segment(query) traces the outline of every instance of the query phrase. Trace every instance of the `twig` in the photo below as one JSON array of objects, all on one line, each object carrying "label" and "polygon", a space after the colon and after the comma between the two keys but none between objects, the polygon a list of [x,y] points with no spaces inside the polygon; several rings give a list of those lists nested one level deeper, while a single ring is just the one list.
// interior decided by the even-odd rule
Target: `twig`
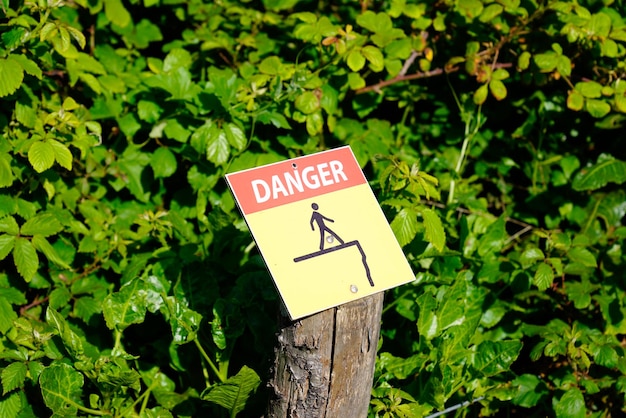
[{"label": "twig", "polygon": [[415,60],[420,54],[420,53],[414,50],[412,50],[411,55],[407,59],[404,64],[401,70],[396,77],[400,77],[405,76],[408,71],[408,70]]},{"label": "twig", "polygon": [[485,399],[485,398],[486,397],[482,396],[469,401],[465,401],[456,405],[450,407],[443,410],[430,415],[425,418],[435,418],[444,415],[448,413],[467,406]]},{"label": "twig", "polygon": [[439,68],[432,70],[424,72],[419,72],[407,75],[397,75],[391,79],[383,81],[373,85],[364,87],[356,90],[355,94],[361,94],[373,91],[380,93],[380,89],[396,83],[412,80],[431,77],[441,75],[441,74],[454,72],[459,70],[458,66],[448,69]]},{"label": "twig", "polygon": [[27,311],[32,308],[42,304],[48,301],[49,297],[49,296],[40,299],[37,295],[32,302],[26,305],[21,306],[19,310],[20,312],[20,316],[24,316]]}]

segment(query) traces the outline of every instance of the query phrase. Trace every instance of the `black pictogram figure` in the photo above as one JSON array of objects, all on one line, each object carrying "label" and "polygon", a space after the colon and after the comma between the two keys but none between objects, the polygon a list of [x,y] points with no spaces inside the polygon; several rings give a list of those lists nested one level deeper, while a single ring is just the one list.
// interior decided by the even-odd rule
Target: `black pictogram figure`
[{"label": "black pictogram figure", "polygon": [[[313,212],[310,221],[311,230],[315,230],[314,223],[315,222],[317,223],[320,234],[320,250],[324,250],[325,233],[327,233],[339,241],[340,244],[344,244],[344,242],[336,233],[326,226],[325,221],[334,222],[334,220],[326,217],[316,211],[319,207],[315,202],[311,205]],[[332,238],[331,240],[328,242],[332,242]]]},{"label": "black pictogram figure", "polygon": [[[366,260],[366,255],[358,241],[356,240],[345,243],[336,233],[326,226],[325,221],[334,222],[334,220],[326,217],[316,211],[320,208],[315,202],[311,205],[313,212],[310,220],[310,224],[313,231],[315,230],[314,223],[317,223],[320,234],[320,242],[319,251],[294,258],[294,262],[299,262],[353,246],[356,246],[361,256],[362,261],[369,284],[373,287],[375,286]],[[341,244],[325,249],[324,248],[324,239],[326,234],[329,234],[329,238],[334,237]]]}]

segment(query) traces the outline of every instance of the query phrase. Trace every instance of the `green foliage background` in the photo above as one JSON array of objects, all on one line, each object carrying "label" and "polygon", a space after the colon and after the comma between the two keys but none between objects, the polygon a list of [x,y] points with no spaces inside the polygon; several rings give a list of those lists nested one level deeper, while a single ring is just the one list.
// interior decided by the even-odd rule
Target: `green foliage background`
[{"label": "green foliage background", "polygon": [[370,413],[371,417],[422,417],[453,406],[458,416],[609,417],[626,413],[626,286],[624,269],[626,152],[622,142],[626,109],[626,12],[622,0],[545,0],[341,1],[268,0],[204,2],[200,0],[0,0],[0,417],[61,416],[160,417],[262,415],[279,303],[275,290],[223,179],[224,173],[348,144],[358,157],[416,274],[416,281],[387,293]]}]

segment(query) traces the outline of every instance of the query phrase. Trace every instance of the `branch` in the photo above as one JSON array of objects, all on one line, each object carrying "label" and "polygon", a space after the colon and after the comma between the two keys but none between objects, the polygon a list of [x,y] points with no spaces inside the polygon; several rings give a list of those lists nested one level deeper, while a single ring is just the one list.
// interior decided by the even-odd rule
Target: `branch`
[{"label": "branch", "polygon": [[382,81],[376,84],[369,86],[364,87],[356,90],[355,94],[361,94],[373,91],[381,94],[381,89],[390,85],[397,83],[416,79],[425,78],[441,75],[441,74],[454,72],[460,69],[457,67],[451,67],[453,68],[446,69],[440,68],[424,72],[419,72],[407,75],[401,73],[394,77],[388,80]]}]

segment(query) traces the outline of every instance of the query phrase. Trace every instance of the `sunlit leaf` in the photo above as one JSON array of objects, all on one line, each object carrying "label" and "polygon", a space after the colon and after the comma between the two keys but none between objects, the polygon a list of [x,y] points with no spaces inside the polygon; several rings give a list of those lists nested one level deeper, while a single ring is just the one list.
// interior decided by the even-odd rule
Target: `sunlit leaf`
[{"label": "sunlit leaf", "polygon": [[391,223],[391,227],[400,245],[404,246],[411,242],[415,237],[418,231],[419,227],[417,220],[417,213],[414,211],[409,209],[403,208],[395,217]]},{"label": "sunlit leaf", "polygon": [[439,216],[433,209],[422,209],[422,216],[424,220],[425,234],[425,239],[429,242],[439,251],[443,251],[445,247],[446,239],[444,228]]},{"label": "sunlit leaf", "polygon": [[261,382],[259,377],[255,371],[244,365],[239,372],[234,376],[230,377],[226,382],[216,384],[205,391],[202,395],[202,399],[222,406],[233,416],[242,411],[245,407],[250,395],[254,392]]}]

